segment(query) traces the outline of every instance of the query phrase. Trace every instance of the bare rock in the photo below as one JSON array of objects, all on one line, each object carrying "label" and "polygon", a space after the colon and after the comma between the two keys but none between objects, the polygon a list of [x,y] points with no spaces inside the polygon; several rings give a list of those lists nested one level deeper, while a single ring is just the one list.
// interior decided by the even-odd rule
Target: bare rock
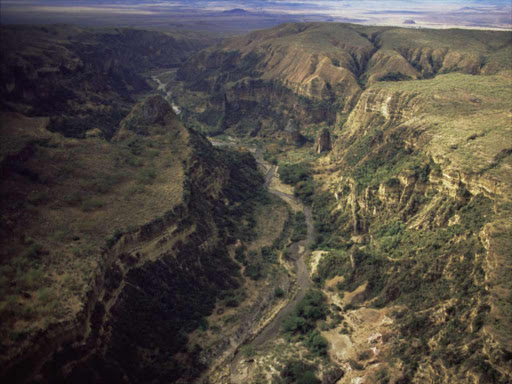
[{"label": "bare rock", "polygon": [[290,144],[300,147],[306,142],[306,138],[300,133],[298,124],[294,121],[290,120],[284,130],[284,137],[287,143]]},{"label": "bare rock", "polygon": [[85,137],[88,138],[104,138],[104,133],[98,128],[92,128],[94,129],[87,130],[85,134]]},{"label": "bare rock", "polygon": [[344,376],[344,372],[341,368],[337,367],[332,369],[331,369],[324,373],[323,376],[322,380],[322,384],[333,384],[337,382],[338,382],[338,380]]},{"label": "bare rock", "polygon": [[330,151],[332,148],[330,133],[326,128],[324,128],[317,138],[316,143],[315,149],[317,153],[321,153],[325,151]]},{"label": "bare rock", "polygon": [[172,129],[176,124],[176,115],[171,106],[161,95],[155,95],[149,97],[145,100],[135,105],[129,114],[120,124],[120,128],[113,141],[119,141],[136,134],[145,136],[158,134],[162,134]]}]

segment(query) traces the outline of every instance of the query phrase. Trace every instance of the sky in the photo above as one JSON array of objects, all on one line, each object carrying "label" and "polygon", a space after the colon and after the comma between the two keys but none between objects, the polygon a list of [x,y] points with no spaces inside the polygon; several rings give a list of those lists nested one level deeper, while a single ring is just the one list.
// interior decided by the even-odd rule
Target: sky
[{"label": "sky", "polygon": [[44,15],[59,15],[63,17],[72,15],[84,17],[88,14],[147,16],[157,16],[186,10],[196,12],[219,12],[239,8],[250,12],[301,17],[315,17],[319,20],[335,21],[342,20],[354,20],[364,24],[387,25],[400,25],[407,21],[408,26],[447,27],[458,26],[506,29],[512,28],[512,0],[387,0],[246,0],[41,0],[0,0],[1,14],[0,22],[21,20],[28,21],[31,15],[38,20],[44,19]]}]

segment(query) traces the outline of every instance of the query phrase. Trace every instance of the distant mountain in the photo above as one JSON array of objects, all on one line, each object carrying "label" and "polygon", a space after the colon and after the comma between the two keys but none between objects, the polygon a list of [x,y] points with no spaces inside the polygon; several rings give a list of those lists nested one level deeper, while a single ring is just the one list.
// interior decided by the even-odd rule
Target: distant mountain
[{"label": "distant mountain", "polygon": [[229,10],[227,10],[222,12],[223,14],[236,15],[247,15],[251,13],[243,9],[237,8]]}]

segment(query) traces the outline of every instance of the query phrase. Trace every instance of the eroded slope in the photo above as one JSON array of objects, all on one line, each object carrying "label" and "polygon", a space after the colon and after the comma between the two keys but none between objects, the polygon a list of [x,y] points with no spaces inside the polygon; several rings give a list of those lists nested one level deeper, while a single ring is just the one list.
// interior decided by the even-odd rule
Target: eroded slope
[{"label": "eroded slope", "polygon": [[[511,267],[509,238],[511,233],[510,208],[512,185],[510,166],[511,117],[509,109],[512,95],[509,75],[482,77],[449,73],[430,80],[376,84],[364,92],[339,135],[330,158],[331,174],[319,174],[320,190],[313,204],[319,220],[337,224],[321,232],[318,246],[330,252],[319,256],[316,279],[327,291],[334,304],[363,307],[347,312],[352,342],[355,352],[365,348],[371,351],[364,355],[348,352],[338,356],[334,342],[331,356],[341,364],[360,359],[345,380],[358,377],[370,382],[385,377],[420,382],[507,382],[511,374],[509,367],[511,346],[509,314],[512,307],[509,272]],[[373,307],[388,317],[388,324],[373,329],[373,335],[364,331],[367,307]]]},{"label": "eroded slope", "polygon": [[[189,381],[198,375],[209,361],[210,350],[202,357],[201,350],[211,346],[199,341],[189,343],[187,334],[202,325],[217,303],[217,308],[238,306],[217,299],[244,297],[245,285],[238,263],[232,259],[228,245],[241,241],[250,244],[257,206],[271,205],[276,212],[281,211],[273,236],[278,236],[288,213],[265,197],[262,178],[251,155],[215,150],[205,138],[183,126],[168,103],[160,96],[152,96],[134,108],[121,125],[121,129],[111,142],[97,138],[69,139],[46,130],[48,119],[29,118],[10,113],[3,115],[2,124],[2,244],[2,377],[12,382],[34,381],[39,382],[102,382],[106,380],[133,382]],[[262,296],[271,305],[274,290],[263,289]],[[256,252],[248,264],[256,266]],[[261,307],[257,316],[262,316],[266,307]]]},{"label": "eroded slope", "polygon": [[471,74],[494,74],[510,69],[510,33],[502,32],[445,30],[441,31],[378,27],[365,27],[356,25],[328,23],[299,23],[282,25],[269,30],[254,32],[242,37],[229,40],[219,46],[205,50],[194,56],[179,70],[173,86],[184,87],[186,91],[176,95],[177,104],[184,108],[186,118],[192,124],[201,124],[206,131],[217,133],[227,130],[238,134],[256,136],[281,135],[297,130],[305,134],[311,133],[307,128],[318,124],[341,125],[346,119],[346,114],[354,108],[362,91],[376,82],[431,78],[443,73],[456,72]]}]

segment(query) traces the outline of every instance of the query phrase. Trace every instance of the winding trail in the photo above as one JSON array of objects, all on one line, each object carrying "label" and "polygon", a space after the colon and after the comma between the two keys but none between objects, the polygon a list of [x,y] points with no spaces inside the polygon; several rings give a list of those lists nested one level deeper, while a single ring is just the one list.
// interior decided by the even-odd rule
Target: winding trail
[{"label": "winding trail", "polygon": [[[280,198],[288,204],[290,200],[303,208],[307,229],[306,239],[293,243],[287,248],[291,259],[294,260],[296,269],[296,283],[297,287],[294,297],[286,306],[282,308],[270,323],[250,342],[246,344],[255,348],[276,337],[279,333],[282,322],[292,313],[295,308],[297,303],[304,297],[306,292],[311,285],[308,269],[304,261],[314,240],[314,228],[311,208],[305,205],[294,195],[285,193],[271,188],[271,183],[273,179],[277,177],[278,166],[270,164],[264,160],[262,148],[246,147],[251,151],[259,164],[266,170],[264,185],[270,193]],[[238,349],[234,355],[231,365],[231,372],[235,371],[236,367],[243,357]],[[210,139],[211,143],[215,146],[238,146],[238,143],[223,142]]]}]

